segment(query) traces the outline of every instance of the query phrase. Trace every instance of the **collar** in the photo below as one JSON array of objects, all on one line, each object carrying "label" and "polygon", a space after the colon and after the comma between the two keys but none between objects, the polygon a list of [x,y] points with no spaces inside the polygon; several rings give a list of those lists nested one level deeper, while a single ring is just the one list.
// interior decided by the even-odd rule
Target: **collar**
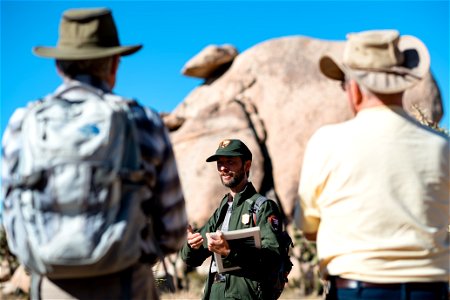
[{"label": "collar", "polygon": [[369,108],[366,108],[360,111],[356,116],[356,118],[364,116],[379,114],[392,113],[405,117],[409,118],[409,114],[405,111],[403,107],[396,105],[381,105],[373,107]]},{"label": "collar", "polygon": [[256,192],[256,190],[251,182],[248,182],[244,189],[240,192],[236,194],[233,200],[233,206],[239,205],[247,199],[251,198]]},{"label": "collar", "polygon": [[374,107],[366,108],[362,109],[357,115],[369,113],[387,111],[389,111],[400,112],[405,110],[400,106],[396,105],[379,105]]}]

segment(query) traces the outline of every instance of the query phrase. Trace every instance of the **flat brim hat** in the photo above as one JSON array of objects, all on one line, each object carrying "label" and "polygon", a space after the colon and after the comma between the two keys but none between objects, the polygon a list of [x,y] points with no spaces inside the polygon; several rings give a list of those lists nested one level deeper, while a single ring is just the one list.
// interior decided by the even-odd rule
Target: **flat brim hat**
[{"label": "flat brim hat", "polygon": [[217,161],[221,156],[226,156],[233,157],[242,156],[246,160],[252,160],[252,154],[248,147],[240,140],[236,139],[227,139],[220,142],[215,154],[207,158],[206,161],[209,162]]},{"label": "flat brim hat", "polygon": [[117,55],[123,56],[132,54],[141,49],[143,45],[121,46],[119,40],[117,29],[110,10],[106,8],[94,8],[90,9],[73,9],[65,11],[61,19],[59,30],[59,39],[56,47],[37,46],[33,48],[33,52],[36,56],[66,60],[81,60],[102,58]]},{"label": "flat brim hat", "polygon": [[417,83],[428,73],[430,65],[430,57],[426,46],[417,38],[413,36],[400,36],[398,31],[394,30],[373,30],[359,33],[349,34],[346,42],[342,61],[328,56],[323,56],[320,60],[319,64],[321,72],[330,79],[344,81],[346,77],[354,79],[359,84],[365,87],[370,91],[382,94],[392,94],[401,92],[413,86]]}]

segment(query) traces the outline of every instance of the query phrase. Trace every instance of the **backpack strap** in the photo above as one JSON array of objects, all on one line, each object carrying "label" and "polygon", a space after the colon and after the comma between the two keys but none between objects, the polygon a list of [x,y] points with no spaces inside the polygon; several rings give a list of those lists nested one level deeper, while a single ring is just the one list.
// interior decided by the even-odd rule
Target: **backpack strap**
[{"label": "backpack strap", "polygon": [[228,193],[225,198],[223,198],[220,204],[218,209],[217,209],[215,214],[216,226],[215,230],[220,229],[220,227],[223,222],[224,221],[227,210],[228,209],[224,209],[225,204],[228,202]]},{"label": "backpack strap", "polygon": [[258,213],[262,206],[262,204],[268,200],[270,200],[264,196],[263,197],[262,195],[258,197],[254,203],[254,207],[255,213]]},{"label": "backpack strap", "polygon": [[259,195],[257,199],[253,201],[251,198],[246,200],[246,201],[249,205],[249,213],[252,214],[253,218],[252,217],[254,225],[258,224],[257,223],[257,214],[261,208],[264,202],[265,202],[270,199],[267,198],[267,197],[260,195]]},{"label": "backpack strap", "polygon": [[249,214],[252,214],[253,218],[254,225],[256,225],[257,218],[257,214],[261,208],[264,203],[265,202],[269,200],[275,202],[279,208],[281,220],[282,220],[285,228],[287,226],[286,219],[284,213],[281,208],[279,203],[277,203],[277,201],[269,199],[265,196],[259,195],[257,199],[256,200],[252,200],[252,198],[246,200],[246,201],[249,205]]}]

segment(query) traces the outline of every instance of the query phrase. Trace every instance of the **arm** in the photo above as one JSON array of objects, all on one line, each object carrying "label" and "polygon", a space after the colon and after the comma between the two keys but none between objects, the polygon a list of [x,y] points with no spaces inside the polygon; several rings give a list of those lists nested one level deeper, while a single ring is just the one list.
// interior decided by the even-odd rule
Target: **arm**
[{"label": "arm", "polygon": [[196,267],[201,265],[207,257],[208,258],[212,253],[204,246],[205,237],[202,233],[206,230],[203,226],[199,231],[193,231],[188,229],[188,237],[187,241],[182,248],[180,252],[180,255],[183,261],[188,265],[192,267]]},{"label": "arm", "polygon": [[304,236],[307,240],[312,241],[316,241],[317,237],[317,232],[312,233],[308,233],[304,232]]},{"label": "arm", "polygon": [[298,193],[300,204],[299,224],[299,229],[301,229],[306,239],[313,241],[317,239],[317,234],[320,223],[320,210],[317,203],[322,194],[323,189],[326,181],[327,172],[324,172],[324,154],[325,149],[319,145],[316,132],[309,141],[305,150],[299,185]]},{"label": "arm", "polygon": [[224,216],[226,209],[224,209],[224,205],[226,202],[226,198],[224,198],[221,203],[219,207],[215,211],[206,224],[198,230],[194,231],[188,228],[188,240],[180,251],[181,257],[186,264],[193,267],[196,267],[201,265],[205,259],[212,255],[212,252],[208,249],[207,240],[207,236],[210,232],[214,232],[217,228],[217,224]]},{"label": "arm", "polygon": [[188,265],[194,267],[200,266],[204,261],[207,258],[213,254],[209,251],[206,242],[208,233],[214,231],[214,228],[216,228],[216,224],[217,214],[219,213],[219,209],[217,209],[204,226],[198,230],[193,231],[192,228],[188,228],[188,237],[187,241],[180,252],[182,260]]},{"label": "arm", "polygon": [[185,208],[185,203],[178,174],[175,158],[169,137],[166,129],[157,113],[149,109],[138,106],[134,106],[132,109],[138,131],[138,135],[141,152],[143,159],[144,166],[148,173],[153,175],[154,179],[151,189],[153,193],[152,201],[145,202],[143,206],[145,212],[153,215],[154,233],[162,251],[165,255],[177,252],[181,248],[185,241],[186,236],[185,231],[187,227],[187,218]]}]

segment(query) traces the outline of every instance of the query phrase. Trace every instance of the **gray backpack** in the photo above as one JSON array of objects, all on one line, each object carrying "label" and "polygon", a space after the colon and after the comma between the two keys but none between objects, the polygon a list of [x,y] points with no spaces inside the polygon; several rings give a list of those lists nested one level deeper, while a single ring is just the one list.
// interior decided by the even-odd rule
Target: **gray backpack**
[{"label": "gray backpack", "polygon": [[[22,145],[19,156],[16,176],[7,185],[7,192],[4,202],[3,220],[11,250],[25,266],[37,273],[53,278],[73,278],[95,276],[117,272],[137,262],[145,250],[152,253],[152,241],[142,239],[140,234],[151,222],[141,209],[142,202],[151,198],[151,189],[143,183],[145,174],[141,168],[141,159],[135,125],[128,106],[122,97],[104,93],[87,85],[75,84],[56,95],[50,96],[30,107],[25,115],[21,132]],[[151,178],[144,179],[150,182]]]}]

